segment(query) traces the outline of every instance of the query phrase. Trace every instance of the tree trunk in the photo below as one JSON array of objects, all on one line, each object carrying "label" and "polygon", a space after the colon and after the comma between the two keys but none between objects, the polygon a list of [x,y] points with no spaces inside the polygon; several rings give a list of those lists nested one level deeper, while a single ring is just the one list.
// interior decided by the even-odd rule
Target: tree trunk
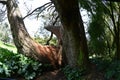
[{"label": "tree trunk", "polygon": [[49,31],[53,33],[57,38],[58,42],[58,46],[61,45],[62,45],[62,35],[63,29],[62,31],[62,26],[57,26],[47,25],[49,26],[45,26],[44,28]]},{"label": "tree trunk", "polygon": [[117,25],[117,29],[115,33],[115,38],[114,36],[115,40],[116,50],[115,54],[115,58],[116,60],[120,60],[120,16],[119,14]]},{"label": "tree trunk", "polygon": [[60,47],[60,51],[58,52],[62,52],[62,63],[61,63],[63,66],[67,64],[67,61],[65,53],[62,47],[63,47],[63,37],[62,39],[64,31],[62,26],[53,26],[47,25],[49,26],[45,26],[44,28],[56,35],[56,36],[58,40],[58,45],[56,45]]},{"label": "tree trunk", "polygon": [[79,67],[78,66],[82,68],[86,68],[87,67],[89,63],[88,56],[88,52],[87,43],[85,35],[85,32],[82,19],[80,14],[79,11],[78,1],[76,0],[51,0],[54,4],[56,8],[56,9],[58,12],[64,29],[63,41],[62,39],[63,43],[63,50],[64,50],[67,57],[67,61],[70,66],[73,67],[77,67],[75,66]]},{"label": "tree trunk", "polygon": [[[116,35],[112,36],[114,37],[115,51],[115,60],[120,60],[120,14],[117,15],[119,16],[115,19],[114,11],[113,4],[110,0],[110,8],[111,12],[110,17],[112,21],[113,25],[114,33]],[[120,11],[120,9],[118,9],[119,13]],[[120,6],[118,7],[120,8]],[[117,18],[117,22],[116,20]]]},{"label": "tree trunk", "polygon": [[58,55],[59,49],[59,48],[52,46],[43,46],[34,41],[30,36],[27,31],[24,24],[21,13],[20,12],[19,8],[15,0],[7,0],[7,12],[8,18],[10,25],[11,29],[14,42],[18,50],[18,53],[21,53],[27,56],[29,56],[33,58],[42,62],[43,63],[49,63],[53,65],[57,65],[58,63],[59,61],[60,63],[61,57],[60,59],[61,55],[59,53]]}]

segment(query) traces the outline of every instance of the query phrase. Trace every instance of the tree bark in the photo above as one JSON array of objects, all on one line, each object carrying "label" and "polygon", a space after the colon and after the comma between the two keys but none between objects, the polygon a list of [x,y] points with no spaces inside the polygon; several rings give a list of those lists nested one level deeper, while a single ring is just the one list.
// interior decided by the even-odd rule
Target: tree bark
[{"label": "tree bark", "polygon": [[56,45],[60,47],[60,51],[58,52],[62,52],[62,57],[61,55],[62,62],[60,62],[63,66],[66,65],[67,65],[67,60],[66,55],[62,47],[63,47],[63,39],[62,39],[64,31],[62,26],[56,26],[50,25],[52,26],[48,25],[47,27],[46,25],[44,28],[56,35],[56,36],[58,40],[58,44]]},{"label": "tree bark", "polygon": [[[110,17],[112,21],[113,25],[114,37],[113,35],[114,39],[114,40],[113,44],[115,45],[115,60],[120,60],[120,14],[117,15],[119,16],[115,19],[114,10],[113,4],[110,0],[110,8],[111,12]],[[119,6],[118,13],[120,12],[120,4]],[[117,22],[116,20],[117,18]]]},{"label": "tree bark", "polygon": [[70,66],[73,67],[79,67],[84,68],[88,67],[89,62],[88,55],[87,40],[86,42],[85,32],[82,19],[80,14],[79,11],[78,0],[51,0],[54,4],[56,8],[56,9],[58,12],[64,29],[63,41],[62,39],[63,43],[63,50],[64,50],[67,57],[67,61]]},{"label": "tree bark", "polygon": [[57,38],[58,42],[58,46],[61,45],[62,45],[62,35],[63,29],[62,31],[62,26],[57,26],[47,25],[49,26],[45,26],[44,28],[49,31],[53,33]]},{"label": "tree bark", "polygon": [[19,8],[15,0],[7,0],[7,10],[8,20],[10,24],[12,34],[14,42],[18,50],[18,53],[21,53],[25,55],[33,58],[42,62],[43,63],[49,63],[55,66],[56,65],[58,65],[61,59],[61,57],[60,52],[58,55],[59,50],[60,49],[54,46],[44,46],[39,44],[32,39],[28,33],[25,27],[24,20],[23,22],[22,16],[20,12]]}]

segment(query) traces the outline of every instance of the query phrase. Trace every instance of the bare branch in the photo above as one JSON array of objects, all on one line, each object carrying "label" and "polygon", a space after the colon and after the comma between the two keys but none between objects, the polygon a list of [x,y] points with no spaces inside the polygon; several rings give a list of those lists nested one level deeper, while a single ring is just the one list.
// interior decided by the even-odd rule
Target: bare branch
[{"label": "bare branch", "polygon": [[59,16],[58,16],[55,18],[55,22],[54,20],[53,25],[55,25],[57,23]]},{"label": "bare branch", "polygon": [[[44,7],[47,8],[44,6],[51,4],[51,2],[49,2],[35,9],[30,13],[28,14],[24,17],[22,18],[24,19],[32,14],[36,11]],[[43,8],[42,11],[44,10]]]},{"label": "bare branch", "polygon": [[52,5],[50,3],[49,5],[45,7],[41,10],[39,12],[37,15],[37,19],[41,13],[47,8]]},{"label": "bare branch", "polygon": [[51,6],[46,10],[48,11],[53,9],[54,7],[55,6]]},{"label": "bare branch", "polygon": [[115,21],[114,15],[113,12],[114,14],[113,9],[112,2],[110,0],[110,5],[111,13],[110,17],[111,17],[113,23],[114,29],[115,34],[117,34],[117,27]]},{"label": "bare branch", "polygon": [[7,1],[0,1],[0,3],[2,3],[4,5],[8,4],[7,3]]},{"label": "bare branch", "polygon": [[105,0],[107,1],[116,2],[120,2],[120,0]]},{"label": "bare branch", "polygon": [[109,26],[106,26],[114,37],[115,37],[114,33],[110,27],[108,22],[105,20],[105,23]]},{"label": "bare branch", "polygon": [[50,38],[47,40],[46,45],[49,45],[49,43],[53,36],[53,32],[51,32]]}]

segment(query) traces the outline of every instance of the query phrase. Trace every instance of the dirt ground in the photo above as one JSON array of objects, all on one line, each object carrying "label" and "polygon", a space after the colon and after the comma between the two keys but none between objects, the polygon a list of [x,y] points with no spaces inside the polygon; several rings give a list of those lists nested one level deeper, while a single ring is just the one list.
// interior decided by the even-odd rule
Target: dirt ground
[{"label": "dirt ground", "polygon": [[[42,75],[38,76],[34,79],[32,80],[67,80],[64,74],[61,70],[53,70],[55,71],[44,72]],[[82,80],[106,80],[103,73],[101,72],[99,72],[94,69],[95,70],[89,71],[91,72],[83,76],[84,79]],[[18,78],[18,77],[14,79],[19,80],[26,80],[21,77]],[[112,80],[116,80],[114,79],[109,79]]]},{"label": "dirt ground", "polygon": [[[67,80],[65,77],[65,76],[62,71],[58,70],[56,70],[52,71],[43,73],[43,75],[38,76],[33,80]],[[84,76],[84,80],[105,80],[103,74],[98,72],[93,73],[93,72],[89,74]],[[16,79],[19,80],[24,80],[26,79],[20,78]],[[113,80],[112,78],[111,80]]]},{"label": "dirt ground", "polygon": [[[38,76],[34,79],[32,80],[67,80],[65,77],[64,73],[62,71],[58,70],[56,70],[52,71],[46,72],[39,76]],[[26,80],[20,76],[18,77],[17,75],[17,77],[13,79],[18,80]]]},{"label": "dirt ground", "polygon": [[64,77],[66,76],[63,74],[64,73],[59,70],[55,70],[55,71],[48,72],[43,74],[43,75],[37,77],[35,80],[68,80]]}]

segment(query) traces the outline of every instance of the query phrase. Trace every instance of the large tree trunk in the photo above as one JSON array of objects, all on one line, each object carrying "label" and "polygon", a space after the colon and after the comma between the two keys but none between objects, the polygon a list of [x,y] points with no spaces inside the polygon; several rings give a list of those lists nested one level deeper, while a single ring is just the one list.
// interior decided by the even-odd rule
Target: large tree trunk
[{"label": "large tree trunk", "polygon": [[[113,2],[110,1],[110,8],[111,12],[110,17],[112,21],[113,25],[113,29],[114,33],[113,38],[114,36],[114,43],[113,43],[115,46],[115,60],[120,60],[120,16],[119,14],[117,18],[116,19],[114,14],[115,12],[114,11]],[[118,14],[120,11],[120,10],[118,10]],[[119,5],[119,7],[120,7],[120,6]],[[116,20],[117,20],[117,21],[116,22]]]},{"label": "large tree trunk", "polygon": [[67,57],[68,64],[72,67],[77,67],[75,66],[79,67],[78,66],[82,68],[86,68],[89,62],[88,57],[88,51],[86,39],[85,34],[83,23],[81,16],[79,12],[78,0],[51,0],[54,4],[56,8],[57,12],[58,11],[62,24],[64,29],[63,42],[63,50],[64,50]]},{"label": "large tree trunk", "polygon": [[115,32],[115,36],[114,37],[116,50],[114,51],[116,51],[115,54],[115,58],[116,60],[120,60],[120,25],[119,27],[120,23],[120,14],[119,16],[118,19],[119,17],[117,24],[118,25],[113,27],[115,28],[116,26],[116,30],[114,30]]},{"label": "large tree trunk", "polygon": [[58,63],[59,61],[60,63],[61,57],[60,59],[60,54],[58,54],[59,50],[59,48],[51,46],[44,46],[39,44],[32,39],[28,33],[26,29],[23,21],[22,16],[20,12],[19,8],[15,0],[7,0],[7,12],[8,18],[10,25],[11,29],[14,42],[18,50],[18,53],[21,53],[31,57],[42,62],[43,63],[49,63],[53,65],[57,65]]}]

